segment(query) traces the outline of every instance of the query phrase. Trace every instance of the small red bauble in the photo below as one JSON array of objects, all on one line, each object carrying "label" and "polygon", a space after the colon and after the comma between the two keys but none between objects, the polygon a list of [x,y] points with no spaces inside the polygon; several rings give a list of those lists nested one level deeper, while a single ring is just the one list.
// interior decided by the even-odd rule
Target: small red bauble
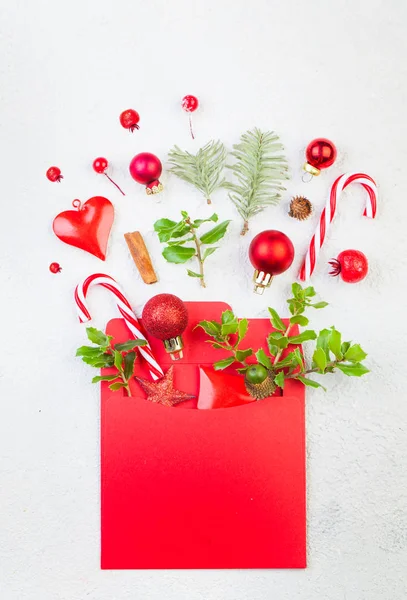
[{"label": "small red bauble", "polygon": [[149,195],[158,193],[162,191],[163,187],[159,180],[159,178],[162,172],[162,165],[158,157],[151,153],[144,152],[135,156],[132,160],[129,166],[129,170],[131,175],[136,182],[146,185],[146,193]]},{"label": "small red bauble", "polygon": [[249,257],[252,264],[256,270],[254,276],[255,287],[254,291],[259,294],[263,293],[265,288],[270,286],[273,277],[286,271],[292,264],[294,257],[294,247],[288,236],[281,232],[276,230],[267,230],[258,234],[252,241],[249,248]]},{"label": "small red bauble", "polygon": [[368,261],[366,256],[360,251],[352,249],[341,251],[336,259],[332,259],[329,263],[333,268],[330,272],[331,276],[336,276],[340,275],[343,281],[349,283],[356,283],[363,280],[366,276],[368,272]]},{"label": "small red bauble", "polygon": [[62,176],[61,171],[58,167],[52,166],[47,170],[46,175],[49,181],[54,182],[60,182],[63,178],[63,174]]},{"label": "small red bauble", "polygon": [[107,159],[103,157],[97,157],[93,162],[93,168],[96,173],[100,174],[104,174],[111,183],[120,191],[122,195],[126,195],[125,194],[115,181],[113,181],[109,175],[106,172],[107,169],[109,164]]},{"label": "small red bauble", "polygon": [[59,273],[63,270],[59,264],[59,263],[54,262],[50,264],[49,268],[50,272],[54,274]]},{"label": "small red bauble", "polygon": [[120,114],[120,122],[123,128],[127,129],[132,132],[136,129],[140,129],[138,124],[140,120],[140,116],[139,116],[138,112],[133,109],[127,109]]},{"label": "small red bauble", "polygon": [[190,112],[191,113],[198,109],[199,103],[197,97],[196,97],[192,95],[186,95],[182,100],[182,104],[181,102],[182,107],[185,112],[189,113],[189,123],[190,131],[192,139],[194,139],[194,135],[192,127],[192,120]]},{"label": "small red bauble", "polygon": [[155,296],[148,301],[144,307],[142,314],[142,320],[145,330],[151,335],[163,341],[166,350],[174,360],[182,358],[182,354],[183,342],[181,336],[188,324],[188,313],[184,302],[176,296],[171,294],[163,293]]},{"label": "small red bauble", "polygon": [[330,167],[335,162],[337,155],[337,151],[335,145],[330,140],[323,138],[318,138],[309,143],[306,149],[306,162],[304,165],[304,170],[311,174],[316,176],[320,174],[321,170]]}]

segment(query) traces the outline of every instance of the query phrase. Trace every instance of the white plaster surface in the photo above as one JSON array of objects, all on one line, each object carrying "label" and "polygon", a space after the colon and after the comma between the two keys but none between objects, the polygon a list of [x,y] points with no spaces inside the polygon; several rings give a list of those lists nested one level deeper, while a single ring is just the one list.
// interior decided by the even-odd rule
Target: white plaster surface
[{"label": "white plaster surface", "polygon": [[[229,0],[65,1],[1,2],[0,12],[1,278],[2,335],[0,449],[0,598],[6,600],[403,600],[407,597],[406,330],[406,103],[406,3],[402,0],[319,1]],[[354,186],[344,196],[312,283],[331,306],[313,316],[315,327],[334,325],[366,348],[372,374],[361,380],[332,375],[327,394],[314,389],[307,393],[308,545],[309,568],[303,571],[100,572],[99,568],[99,395],[88,368],[74,358],[75,348],[86,340],[84,328],[76,320],[72,292],[78,280],[95,271],[106,271],[120,281],[138,312],[151,294],[173,291],[187,300],[227,300],[241,316],[265,316],[267,304],[284,311],[285,300],[334,177],[348,170],[362,170],[375,177],[381,189],[377,221],[362,218],[363,191]],[[213,196],[220,217],[234,219],[219,252],[208,260],[208,288],[206,292],[178,266],[165,264],[151,224],[160,216],[177,217],[181,208],[201,217],[210,211],[195,191],[164,172],[162,180],[166,188],[159,204],[145,196],[143,188],[131,180],[126,166],[137,151],[152,151],[164,159],[173,143],[193,150],[213,138],[221,138],[230,148],[242,131],[255,126],[277,130],[285,145],[294,176],[282,203],[253,221],[250,236],[239,238],[240,221],[223,191]],[[77,198],[84,200],[99,193],[113,200],[117,212],[106,263],[61,243],[51,232],[52,218]],[[263,299],[252,294],[247,249],[252,235],[266,228],[282,229],[294,240],[297,254],[292,270],[277,278]],[[335,141],[340,152],[337,164],[307,186],[300,182],[305,144],[321,134]],[[352,287],[327,276],[326,260],[352,246],[365,252],[371,261],[369,278]],[[129,256],[121,234],[138,228],[144,233],[161,281],[153,287],[143,285]],[[310,221],[300,224],[286,215],[291,194],[306,193],[316,206]],[[90,300],[96,327],[117,314],[107,292],[95,289]],[[196,143],[190,141],[186,116],[178,106],[182,95],[196,93],[203,105],[195,117]],[[128,193],[123,198],[106,179],[93,173],[90,161],[101,154],[112,162],[111,174]],[[118,125],[118,113],[130,106],[141,112],[141,130],[131,136]],[[61,185],[48,183],[44,174],[50,164],[60,165],[65,178]],[[61,276],[50,275],[48,265],[56,260],[64,267]]]}]

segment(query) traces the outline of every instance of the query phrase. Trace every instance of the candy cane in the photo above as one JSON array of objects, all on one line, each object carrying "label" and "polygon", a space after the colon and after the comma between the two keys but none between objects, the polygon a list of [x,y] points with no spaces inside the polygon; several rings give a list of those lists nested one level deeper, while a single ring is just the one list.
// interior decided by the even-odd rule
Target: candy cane
[{"label": "candy cane", "polygon": [[362,215],[373,219],[376,215],[377,205],[377,189],[375,181],[368,175],[361,173],[347,173],[337,178],[332,186],[329,198],[321,214],[319,224],[315,233],[311,240],[306,256],[301,267],[299,276],[300,280],[305,281],[311,276],[315,268],[319,252],[324,242],[327,230],[335,215],[337,202],[343,190],[352,183],[359,183],[364,187],[368,194],[364,211]]},{"label": "candy cane", "polygon": [[[94,285],[99,285],[111,291],[115,296],[118,309],[124,319],[126,324],[133,335],[135,339],[146,339],[141,330],[140,325],[128,301],[124,295],[120,287],[112,277],[104,274],[92,274],[76,287],[74,295],[80,322],[83,323],[92,319],[87,306],[86,298],[89,288]],[[148,364],[152,379],[156,380],[163,376],[164,374],[162,369],[154,357],[150,345],[137,347],[141,354]]]}]

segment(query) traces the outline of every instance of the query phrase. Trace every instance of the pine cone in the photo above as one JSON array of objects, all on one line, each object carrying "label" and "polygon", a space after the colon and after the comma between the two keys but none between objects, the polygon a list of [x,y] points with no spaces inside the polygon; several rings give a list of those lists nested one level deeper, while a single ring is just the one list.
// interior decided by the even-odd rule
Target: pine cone
[{"label": "pine cone", "polygon": [[306,198],[302,196],[296,196],[291,200],[290,205],[290,210],[288,214],[292,217],[297,219],[301,221],[307,219],[310,215],[312,211],[312,205],[310,201]]}]

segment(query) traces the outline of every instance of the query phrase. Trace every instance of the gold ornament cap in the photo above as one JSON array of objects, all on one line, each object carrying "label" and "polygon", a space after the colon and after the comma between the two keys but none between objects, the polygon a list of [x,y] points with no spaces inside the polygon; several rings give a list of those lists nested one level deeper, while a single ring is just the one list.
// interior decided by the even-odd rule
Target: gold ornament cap
[{"label": "gold ornament cap", "polygon": [[172,360],[176,361],[183,358],[183,351],[184,346],[182,338],[179,334],[178,336],[164,340],[164,345],[166,352],[170,354]]},{"label": "gold ornament cap", "polygon": [[147,195],[151,195],[159,193],[162,191],[163,191],[164,187],[161,183],[162,182],[155,182],[151,187],[147,186],[146,189],[146,193]]},{"label": "gold ornament cap", "polygon": [[255,284],[254,288],[254,292],[260,295],[264,294],[264,290],[270,286],[274,277],[271,274],[263,272],[264,271],[255,270],[253,280]]},{"label": "gold ornament cap", "polygon": [[304,170],[309,173],[313,176],[318,176],[321,172],[321,170],[316,167],[312,166],[310,163],[306,162],[303,167]]}]

